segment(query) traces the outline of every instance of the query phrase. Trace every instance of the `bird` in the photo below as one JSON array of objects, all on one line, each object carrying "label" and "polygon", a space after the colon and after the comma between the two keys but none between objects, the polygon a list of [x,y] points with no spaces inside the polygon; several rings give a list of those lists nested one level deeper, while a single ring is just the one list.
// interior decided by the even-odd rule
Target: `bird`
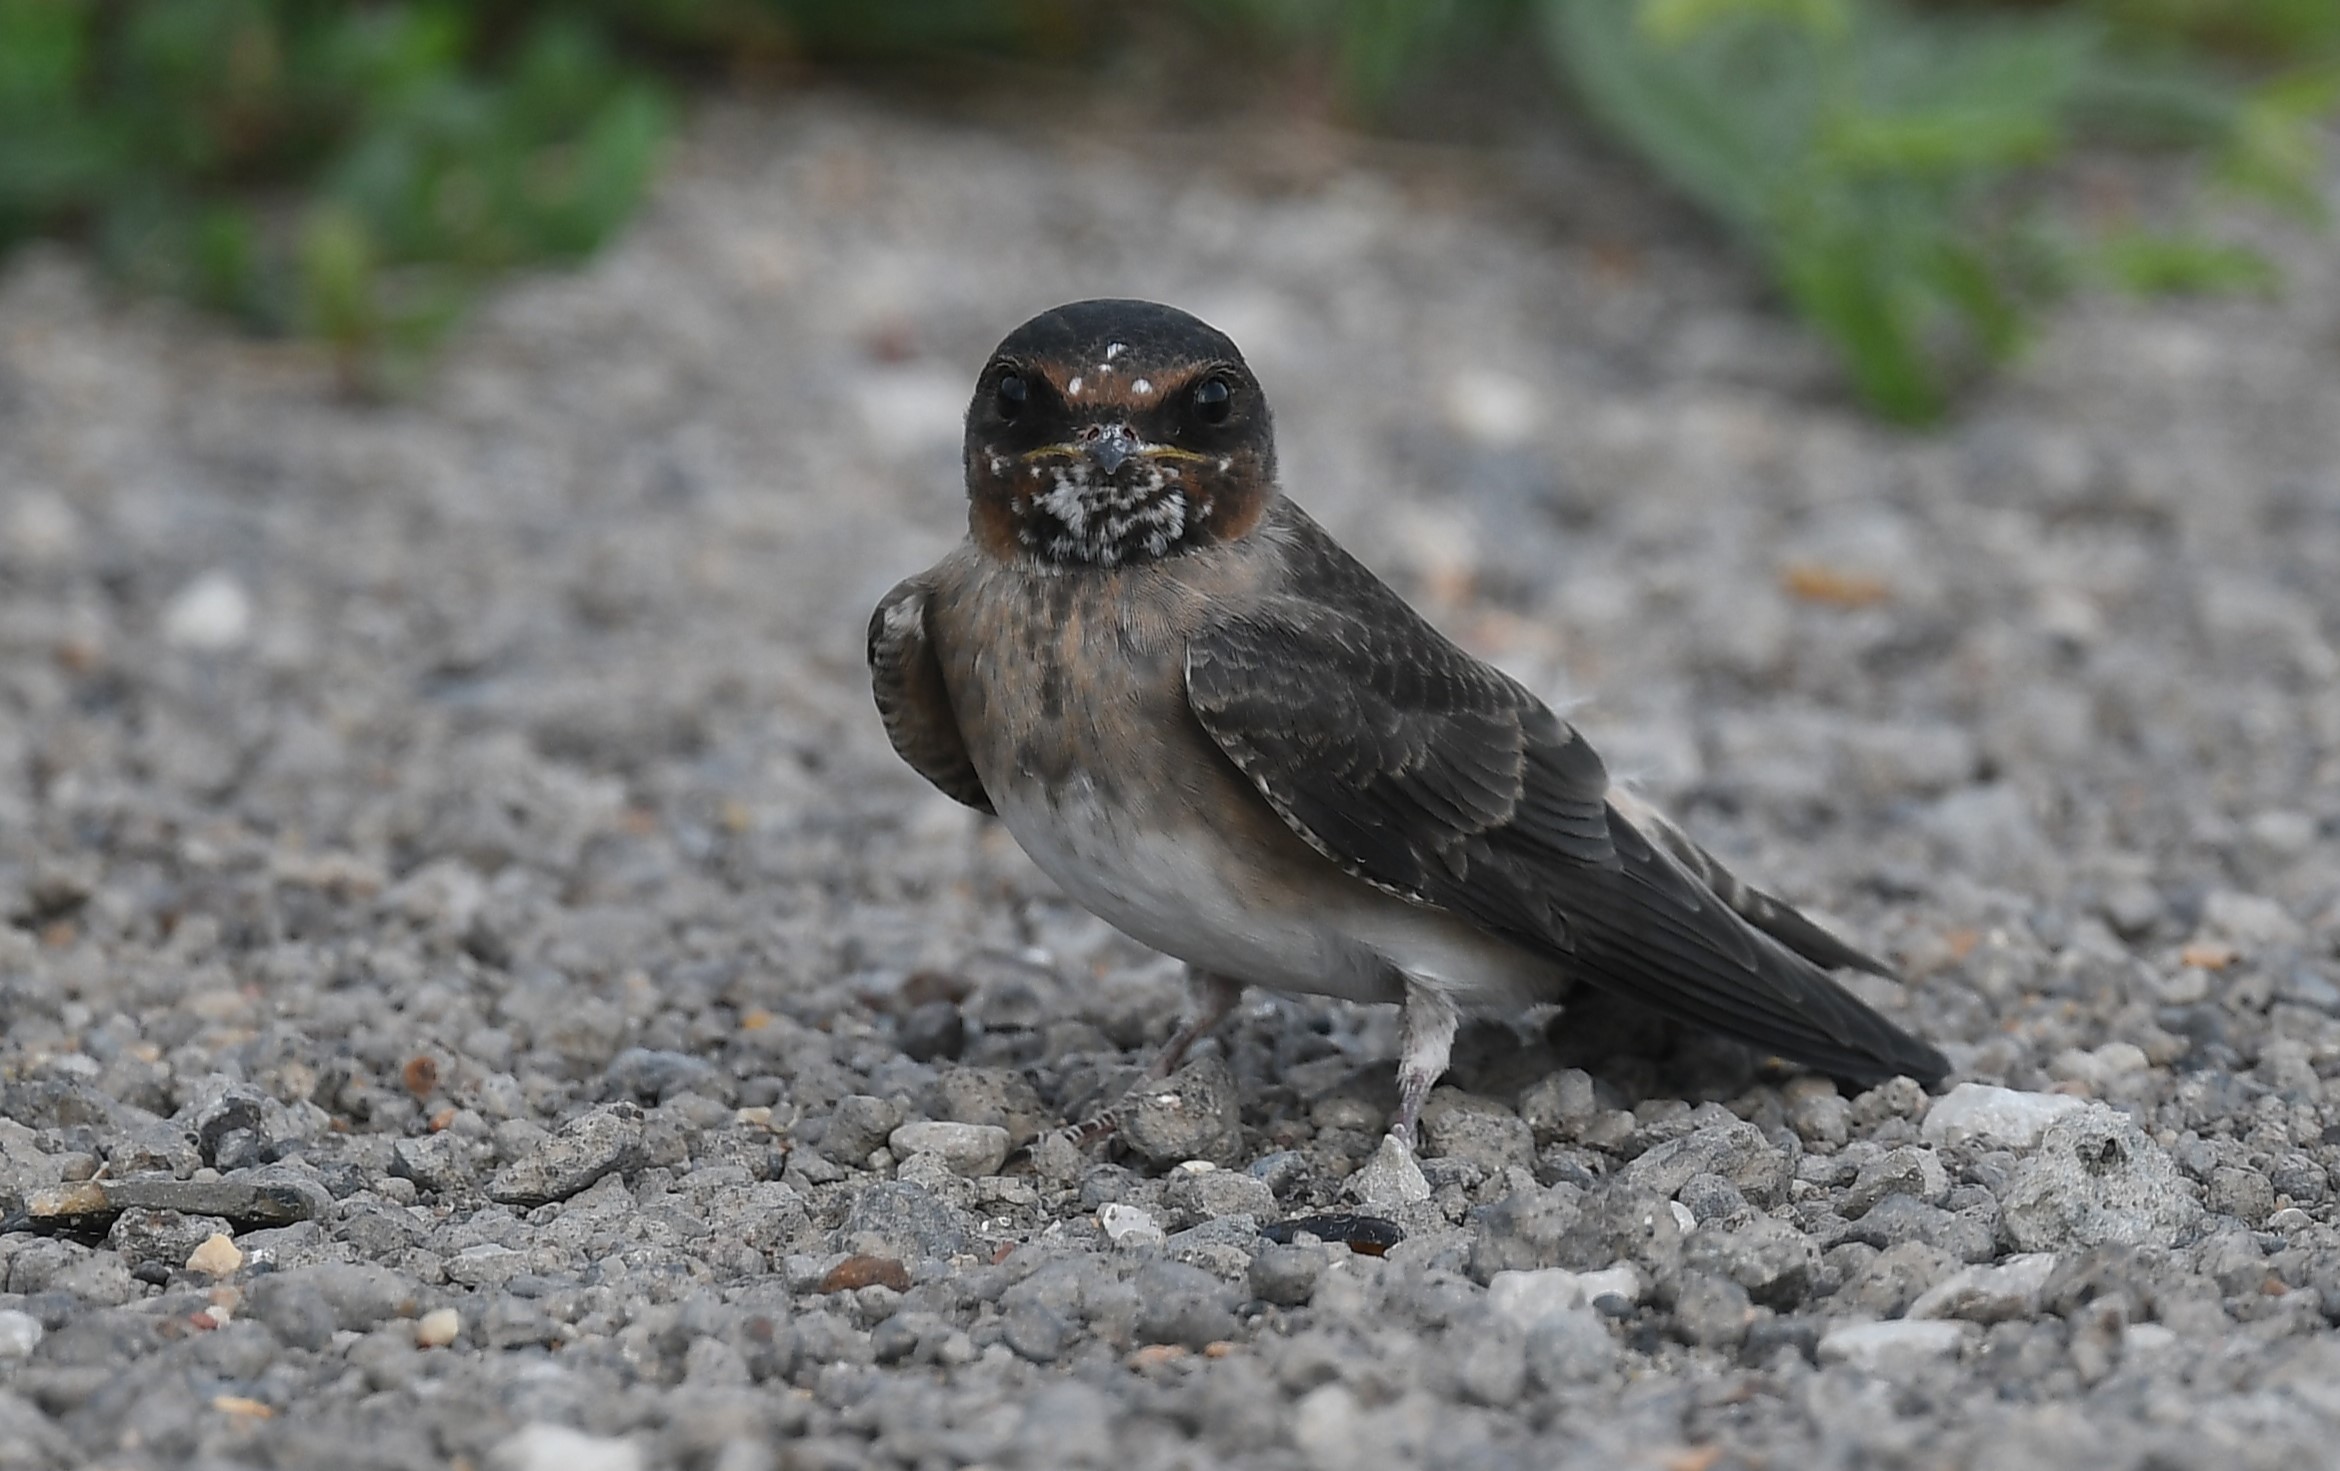
[{"label": "bird", "polygon": [[1464,1017],[1517,1015],[1590,986],[1831,1075],[1867,1085],[1905,1074],[1930,1087],[1950,1072],[1944,1054],[1897,1027],[1836,983],[1831,970],[1892,971],[1775,897],[1741,881],[1648,802],[1615,781],[1584,736],[1520,683],[1451,642],[1280,489],[1272,417],[1262,386],[1230,338],[1186,312],[1151,301],[1097,298],[1045,310],[1006,335],[981,369],[964,424],[968,536],[938,563],[892,588],[871,615],[867,650],[876,707],[898,756],[945,795],[996,818],[1067,895],[1120,931],[1190,967],[1188,1012],[1144,1076],[1161,1079],[1255,987],[1399,1006],[1398,1106],[1389,1133],[1407,1149]]}]

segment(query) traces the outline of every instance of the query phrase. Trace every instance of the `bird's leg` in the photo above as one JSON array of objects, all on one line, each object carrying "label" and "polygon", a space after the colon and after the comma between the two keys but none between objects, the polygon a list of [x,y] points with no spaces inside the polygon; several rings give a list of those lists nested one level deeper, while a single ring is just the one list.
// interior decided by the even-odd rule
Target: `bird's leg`
[{"label": "bird's leg", "polygon": [[1116,1132],[1122,1107],[1137,1090],[1163,1081],[1178,1069],[1188,1049],[1216,1028],[1239,1005],[1245,984],[1211,973],[1189,970],[1184,1021],[1159,1050],[1135,1084],[1109,1107],[1065,1131],[1065,1136],[1079,1148],[1095,1143]]},{"label": "bird's leg", "polygon": [[1189,970],[1185,1017],[1179,1029],[1167,1040],[1142,1077],[1141,1082],[1159,1082],[1176,1071],[1190,1047],[1217,1027],[1240,1003],[1245,984],[1211,973]]},{"label": "bird's leg", "polygon": [[1456,1007],[1444,993],[1408,980],[1401,1019],[1399,1074],[1400,1105],[1390,1132],[1409,1152],[1414,1147],[1417,1121],[1431,1089],[1448,1068],[1459,1019]]}]

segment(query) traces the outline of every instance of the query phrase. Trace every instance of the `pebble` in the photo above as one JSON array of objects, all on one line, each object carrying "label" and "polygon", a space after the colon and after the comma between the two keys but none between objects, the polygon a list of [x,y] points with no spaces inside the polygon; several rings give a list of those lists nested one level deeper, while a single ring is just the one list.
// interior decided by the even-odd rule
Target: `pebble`
[{"label": "pebble", "polygon": [[214,1232],[206,1237],[186,1258],[185,1266],[190,1270],[215,1279],[231,1276],[244,1265],[244,1254],[226,1233]]},{"label": "pebble", "polygon": [[1140,1088],[1123,1106],[1120,1136],[1138,1158],[1159,1170],[1197,1158],[1223,1165],[1238,1164],[1242,1148],[1238,1092],[1225,1062],[1214,1055],[1187,1064],[1165,1081]]},{"label": "pebble", "polygon": [[1829,1328],[1819,1339],[1817,1352],[1824,1365],[1844,1365],[1882,1378],[1912,1377],[1934,1372],[1941,1363],[1957,1358],[1974,1333],[1972,1326],[1957,1322],[1907,1320],[1847,1323]]},{"label": "pebble", "polygon": [[926,1152],[938,1156],[954,1174],[964,1177],[997,1175],[1010,1149],[1007,1129],[996,1125],[941,1121],[905,1123],[892,1131],[886,1143],[899,1160]]},{"label": "pebble", "polygon": [[1116,1202],[1103,1205],[1098,1212],[1099,1225],[1107,1237],[1115,1246],[1127,1249],[1161,1246],[1167,1237],[1151,1213],[1141,1207]]},{"label": "pebble", "polygon": [[1374,1155],[1343,1184],[1344,1193],[1365,1206],[1378,1211],[1395,1212],[1406,1206],[1428,1200],[1433,1192],[1414,1153],[1393,1134],[1384,1134]]},{"label": "pebble", "polygon": [[20,1362],[28,1358],[39,1345],[46,1331],[40,1319],[19,1309],[0,1309],[0,1361]]},{"label": "pebble", "polygon": [[1983,1084],[1963,1083],[1933,1102],[1921,1126],[1921,1138],[1930,1145],[1969,1144],[1982,1148],[2027,1150],[2036,1146],[2051,1123],[2086,1106],[2082,1099],[2063,1094],[2028,1093]]},{"label": "pebble", "polygon": [[1618,1178],[1629,1187],[1671,1198],[1696,1175],[1713,1174],[1731,1182],[1749,1202],[1766,1209],[1785,1200],[1790,1173],[1786,1158],[1752,1125],[1739,1120],[1705,1126],[1683,1137],[1652,1147],[1624,1167]]},{"label": "pebble", "polygon": [[546,1423],[529,1424],[497,1444],[489,1460],[493,1471],[642,1471],[647,1463],[641,1449],[633,1440],[593,1436],[561,1425]]},{"label": "pebble", "polygon": [[630,1167],[640,1159],[644,1143],[643,1112],[637,1104],[621,1103],[597,1107],[565,1123],[526,1154],[498,1170],[488,1185],[489,1198],[507,1204],[532,1206],[570,1199],[610,1174]]},{"label": "pebble", "polygon": [[458,1311],[450,1307],[441,1307],[426,1312],[414,1321],[414,1342],[420,1348],[444,1348],[454,1343],[460,1335],[463,1322]]},{"label": "pebble", "polygon": [[2041,1292],[2056,1267],[2058,1258],[2050,1252],[2012,1255],[1995,1265],[1969,1265],[1922,1292],[1909,1306],[1906,1316],[1911,1319],[1957,1319],[1983,1324],[2028,1318],[2038,1313]]},{"label": "pebble", "polygon": [[1598,1271],[1578,1272],[1555,1268],[1497,1272],[1488,1282],[1488,1302],[1492,1310],[1525,1328],[1532,1328],[1552,1314],[1589,1306],[1606,1297],[1626,1304],[1639,1303],[1645,1287],[1639,1272],[1628,1262]]},{"label": "pebble", "polygon": [[205,572],[174,595],[162,612],[161,627],[163,638],[170,646],[202,653],[221,653],[238,648],[249,640],[254,626],[254,606],[250,595],[236,578],[222,571]]},{"label": "pebble", "polygon": [[2001,1200],[2002,1230],[2010,1243],[2023,1252],[2053,1252],[2106,1244],[2169,1246],[2202,1215],[2202,1207],[2168,1155],[2126,1115],[2101,1104],[2091,1104],[2058,1118],[2042,1135],[2036,1153],[2023,1162]]}]

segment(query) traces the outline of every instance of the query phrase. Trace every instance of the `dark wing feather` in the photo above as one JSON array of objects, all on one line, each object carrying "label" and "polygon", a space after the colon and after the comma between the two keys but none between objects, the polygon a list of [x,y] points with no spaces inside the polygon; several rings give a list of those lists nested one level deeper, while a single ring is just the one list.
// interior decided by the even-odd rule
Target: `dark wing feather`
[{"label": "dark wing feather", "polygon": [[1199,633],[1187,650],[1188,701],[1201,725],[1301,837],[1353,875],[1416,902],[1454,913],[1558,963],[1570,973],[1658,1009],[1845,1076],[1872,1080],[1903,1072],[1931,1081],[1948,1071],[1941,1054],[1901,1032],[1834,983],[1795,943],[1821,931],[1799,916],[1778,938],[1757,928],[1610,804],[1607,771],[1582,737],[1515,682],[1451,644],[1294,510],[1285,554],[1291,592],[1252,603]]},{"label": "dark wing feather", "polygon": [[926,622],[927,587],[915,577],[896,586],[876,607],[869,626],[867,652],[876,704],[891,743],[902,759],[943,793],[968,806],[990,814],[994,808],[971,761],[952,706]]}]

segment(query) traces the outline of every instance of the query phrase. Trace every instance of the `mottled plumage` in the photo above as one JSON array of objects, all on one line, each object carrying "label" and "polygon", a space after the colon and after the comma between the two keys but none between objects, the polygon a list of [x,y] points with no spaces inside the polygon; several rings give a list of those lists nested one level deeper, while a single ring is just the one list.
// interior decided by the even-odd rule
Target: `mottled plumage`
[{"label": "mottled plumage", "polygon": [[871,624],[870,656],[881,715],[902,757],[954,799],[996,813],[1041,867],[1101,918],[1211,977],[1205,1022],[1246,984],[1405,1005],[1400,1135],[1446,1062],[1456,1016],[1554,1001],[1580,981],[1847,1078],[1942,1077],[1948,1064],[1837,986],[1822,967],[1885,968],[1731,874],[1660,815],[1615,785],[1585,740],[1525,688],[1449,642],[1276,490],[1267,406],[1230,342],[1187,317],[1147,303],[1095,302],[1057,309],[1010,336],[983,375],[969,420],[970,543],[888,595]]}]

